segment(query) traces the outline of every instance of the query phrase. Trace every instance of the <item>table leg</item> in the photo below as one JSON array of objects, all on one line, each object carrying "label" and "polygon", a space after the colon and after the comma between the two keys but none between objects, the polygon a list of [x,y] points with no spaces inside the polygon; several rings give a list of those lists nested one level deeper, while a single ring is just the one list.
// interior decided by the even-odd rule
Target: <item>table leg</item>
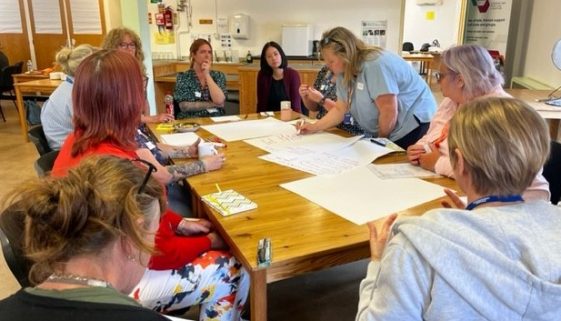
[{"label": "table leg", "polygon": [[267,290],[266,269],[261,269],[259,270],[250,272],[251,279],[250,292],[251,319],[253,321],[267,321]]},{"label": "table leg", "polygon": [[30,141],[27,135],[28,129],[26,119],[26,113],[22,94],[18,86],[17,85],[15,89],[16,95],[16,103],[18,111],[21,129],[23,137],[25,142],[26,142]]}]

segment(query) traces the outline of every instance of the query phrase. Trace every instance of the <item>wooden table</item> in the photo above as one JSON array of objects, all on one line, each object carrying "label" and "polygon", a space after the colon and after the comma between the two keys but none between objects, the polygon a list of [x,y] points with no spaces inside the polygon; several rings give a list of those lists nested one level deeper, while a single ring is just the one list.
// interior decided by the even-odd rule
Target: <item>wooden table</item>
[{"label": "wooden table", "polygon": [[[251,275],[250,302],[252,320],[267,320],[267,284],[273,282],[294,277],[307,272],[315,271],[355,261],[369,257],[368,228],[364,225],[358,226],[288,190],[281,188],[280,184],[312,176],[313,175],[259,159],[258,157],[267,153],[242,141],[229,142],[224,150],[227,160],[223,169],[188,178],[188,182],[192,192],[194,212],[209,218],[228,244],[234,254],[241,262]],[[258,204],[258,209],[227,217],[223,217],[200,201],[200,196],[217,191],[215,184],[219,184],[221,190],[234,189]],[[272,264],[266,268],[257,267],[257,245],[259,240],[266,237],[271,239],[272,247]],[[398,213],[404,215],[419,215],[433,208],[440,207],[440,199]],[[405,162],[405,153],[384,157],[376,163]],[[457,190],[456,182],[447,178],[434,178],[428,180]],[[202,137],[209,137],[209,133],[202,128],[196,133]],[[209,119],[188,119],[203,124],[212,123]],[[158,136],[166,132],[155,131],[156,125],[150,125],[151,130]],[[259,114],[251,114],[246,119],[257,119]],[[337,128],[333,132],[342,133]],[[299,116],[293,112],[294,119]]]},{"label": "wooden table", "polygon": [[27,134],[28,129],[26,117],[26,112],[25,107],[23,101],[23,93],[31,92],[33,93],[40,92],[46,94],[50,94],[59,86],[62,81],[60,80],[52,80],[48,79],[42,79],[23,82],[14,83],[15,91],[16,93],[17,105],[20,121],[21,130],[25,141],[29,141]]},{"label": "wooden table", "polygon": [[432,68],[437,69],[435,68],[439,66],[433,66],[433,62],[435,61],[435,55],[428,53],[415,53],[413,54],[407,53],[401,55],[402,58],[407,61],[417,61],[421,63],[420,70],[420,74],[426,74],[426,80],[430,88],[432,76]]}]

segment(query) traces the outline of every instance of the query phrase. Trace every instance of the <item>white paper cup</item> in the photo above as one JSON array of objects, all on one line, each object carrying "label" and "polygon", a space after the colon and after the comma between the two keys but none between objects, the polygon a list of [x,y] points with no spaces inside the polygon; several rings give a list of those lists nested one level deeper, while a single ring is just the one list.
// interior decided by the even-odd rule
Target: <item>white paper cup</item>
[{"label": "white paper cup", "polygon": [[280,109],[283,110],[287,109],[291,109],[291,102],[289,101],[281,101],[280,105]]},{"label": "white paper cup", "polygon": [[214,144],[205,142],[201,142],[203,143],[199,143],[198,148],[198,153],[199,159],[202,159],[206,157],[215,155],[217,154],[217,150],[215,148]]}]

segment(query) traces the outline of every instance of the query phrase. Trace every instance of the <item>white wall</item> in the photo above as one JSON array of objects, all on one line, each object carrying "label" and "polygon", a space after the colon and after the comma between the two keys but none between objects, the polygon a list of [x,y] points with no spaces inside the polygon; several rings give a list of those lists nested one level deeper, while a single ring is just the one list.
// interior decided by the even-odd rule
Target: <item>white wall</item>
[{"label": "white wall", "polygon": [[[218,17],[227,17],[232,14],[243,13],[250,16],[250,38],[246,40],[234,40],[232,49],[237,49],[241,57],[246,55],[248,48],[255,55],[259,55],[264,43],[268,41],[281,41],[281,24],[305,23],[313,25],[316,40],[320,38],[322,32],[332,27],[341,25],[348,28],[359,35],[361,30],[361,20],[387,20],[388,24],[387,39],[387,49],[394,51],[401,50],[400,37],[400,31],[401,0],[325,0],[319,1],[287,0],[191,0],[193,11],[193,27],[190,34],[181,36],[181,56],[188,56],[188,48],[193,39],[193,35],[216,34],[216,12]],[[176,49],[174,45],[158,45],[152,43],[152,52],[173,52],[175,58]],[[201,18],[214,20],[214,25],[202,25],[198,23]],[[180,30],[185,30],[185,13],[179,13],[181,22]],[[149,12],[157,12],[156,5],[147,0]],[[175,8],[175,0],[164,0],[165,3]],[[217,40],[213,44],[214,49],[220,49]],[[152,33],[156,30],[155,24],[151,24]]]},{"label": "white wall", "polygon": [[555,88],[561,85],[561,71],[554,66],[551,59],[551,51],[554,43],[561,38],[561,27],[559,14],[561,11],[561,1],[557,0],[534,0],[534,4],[530,26],[529,37],[526,54],[523,76],[531,77],[539,81],[541,81]]},{"label": "white wall", "polygon": [[[404,28],[403,33],[403,42],[412,42],[414,46],[415,50],[419,50],[423,43],[430,43],[437,38],[441,45],[441,48],[446,49],[457,44],[459,19],[461,4],[461,0],[443,0],[442,5],[438,5],[420,6],[416,4],[417,0],[405,0]],[[430,11],[434,11],[434,20],[427,20],[426,15]]]}]

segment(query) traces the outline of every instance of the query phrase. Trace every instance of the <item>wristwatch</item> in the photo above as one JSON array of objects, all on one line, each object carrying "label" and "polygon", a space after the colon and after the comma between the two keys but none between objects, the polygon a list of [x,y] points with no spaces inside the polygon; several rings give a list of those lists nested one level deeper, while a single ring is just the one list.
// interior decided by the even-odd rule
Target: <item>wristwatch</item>
[{"label": "wristwatch", "polygon": [[325,100],[328,98],[325,96],[323,96],[318,102],[319,105],[323,106],[325,102]]}]

